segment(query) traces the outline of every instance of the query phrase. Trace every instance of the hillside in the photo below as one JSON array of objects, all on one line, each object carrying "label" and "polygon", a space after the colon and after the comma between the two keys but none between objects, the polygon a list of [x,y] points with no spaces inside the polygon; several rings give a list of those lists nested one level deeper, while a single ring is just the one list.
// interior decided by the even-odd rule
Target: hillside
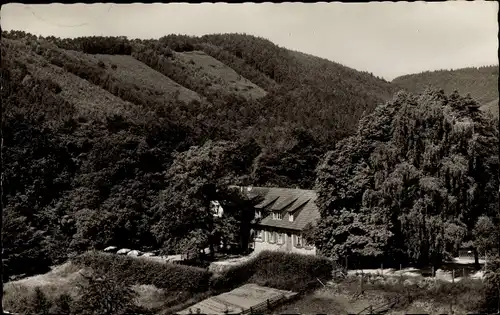
[{"label": "hillside", "polygon": [[[4,276],[41,272],[49,266],[64,261],[69,254],[110,245],[148,250],[160,249],[167,253],[207,244],[204,201],[205,187],[222,187],[226,184],[312,188],[316,179],[315,170],[320,158],[340,140],[356,132],[359,118],[390,98],[397,89],[391,83],[327,60],[281,48],[264,39],[240,34],[210,35],[197,38],[171,35],[155,40],[130,40],[119,37],[91,37],[71,39],[43,38],[20,32],[2,33],[2,113],[4,188],[4,242],[6,261]],[[231,232],[232,241],[238,243],[238,233]],[[194,223],[202,229],[190,231]],[[230,224],[220,229],[236,228]]]},{"label": "hillside", "polygon": [[[320,157],[340,139],[354,131],[359,117],[390,97],[394,89],[388,82],[326,60],[289,51],[261,38],[237,34],[200,37],[167,36],[158,40],[129,40],[125,38],[93,37],[72,39],[44,38],[20,32],[4,32],[2,40],[2,127],[4,142],[4,244],[6,251],[5,275],[41,273],[50,265],[64,261],[68,254],[112,244],[116,246],[173,251],[190,239],[192,231],[180,227],[191,224],[192,208],[197,197],[185,199],[200,182],[264,185],[311,188],[315,179],[314,170]],[[191,185],[183,186],[183,181],[172,179],[169,174],[190,175],[193,170],[200,170]],[[189,173],[177,172],[178,167]],[[179,221],[169,219],[180,216]]]},{"label": "hillside", "polygon": [[451,93],[455,90],[464,95],[468,94],[482,105],[482,109],[495,115],[498,117],[498,100],[499,96],[498,87],[498,77],[499,75],[498,66],[487,66],[476,68],[466,68],[454,70],[446,70],[430,71],[421,73],[402,76],[394,79],[392,83],[410,92],[419,93],[423,92],[428,87],[442,89],[447,93]]},{"label": "hillside", "polygon": [[268,93],[263,89],[242,76],[232,69],[216,59],[201,51],[192,51],[181,53],[174,53],[175,59],[186,67],[184,70],[190,78],[195,78],[204,83],[207,87],[207,94],[215,93],[219,91],[224,94],[237,94],[242,96],[246,99],[257,99],[264,96]]}]

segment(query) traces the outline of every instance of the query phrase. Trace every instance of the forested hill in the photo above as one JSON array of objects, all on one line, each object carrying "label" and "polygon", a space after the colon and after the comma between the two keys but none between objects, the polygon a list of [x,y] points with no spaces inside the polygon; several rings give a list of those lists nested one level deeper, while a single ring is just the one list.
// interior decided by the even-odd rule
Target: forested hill
[{"label": "forested hill", "polygon": [[230,184],[311,188],[315,180],[315,168],[321,156],[339,140],[353,133],[360,117],[391,97],[395,89],[386,81],[323,59],[287,50],[261,38],[239,34],[205,36],[200,38],[181,36],[167,36],[157,40],[129,40],[125,38],[95,37],[71,39],[43,38],[20,32],[3,32],[1,44],[2,66],[3,197],[4,276],[35,273],[67,258],[68,254],[111,245],[139,249],[163,249],[166,253],[207,244],[199,243],[207,239],[206,230],[189,230],[186,226],[204,226],[204,214],[199,212],[200,187],[210,184]]},{"label": "forested hill", "polygon": [[442,89],[447,93],[451,93],[455,90],[464,95],[468,94],[482,105],[482,109],[493,114],[498,118],[499,110],[499,101],[498,82],[499,70],[498,66],[486,66],[477,68],[473,67],[454,70],[447,70],[429,71],[416,74],[404,75],[393,80],[392,83],[413,93],[421,93],[428,87]]},{"label": "forested hill", "polygon": [[[396,90],[391,84],[370,74],[354,70],[324,59],[281,48],[267,40],[253,36],[237,34],[211,35],[200,37],[171,35],[155,40],[129,40],[123,37],[91,37],[71,39],[43,38],[20,32],[3,32],[2,55],[6,55],[5,70],[17,74],[10,77],[28,88],[40,81],[52,87],[51,97],[56,98],[72,108],[72,114],[54,116],[53,109],[49,110],[46,105],[37,104],[36,110],[47,119],[59,122],[68,119],[106,122],[110,119],[120,121],[127,126],[150,125],[165,119],[180,125],[191,134],[182,141],[182,148],[209,140],[242,139],[256,141],[262,152],[251,176],[255,185],[274,185],[311,188],[316,158],[302,144],[309,144],[321,153],[332,147],[336,141],[353,133],[360,117],[391,97]],[[297,154],[308,166],[289,165],[282,167],[289,153]],[[53,105],[61,111],[60,105]]]},{"label": "forested hill", "polygon": [[[229,184],[312,188],[316,179],[315,169],[324,153],[335,148],[338,142],[359,132],[358,120],[391,97],[397,88],[392,84],[372,76],[317,57],[287,50],[261,38],[236,34],[193,37],[170,35],[157,40],[129,40],[125,38],[93,37],[72,39],[42,38],[20,32],[3,32],[1,44],[2,68],[3,210],[4,281],[11,275],[35,273],[66,259],[66,255],[109,246],[147,250],[160,248],[165,253],[202,249],[215,242],[213,216],[207,206],[207,200],[223,200],[216,194]],[[239,213],[219,222],[219,233],[230,242],[239,242]],[[349,163],[338,167],[342,171],[365,155],[354,153]],[[467,100],[468,108],[475,105]],[[364,163],[356,171],[362,172]]]}]

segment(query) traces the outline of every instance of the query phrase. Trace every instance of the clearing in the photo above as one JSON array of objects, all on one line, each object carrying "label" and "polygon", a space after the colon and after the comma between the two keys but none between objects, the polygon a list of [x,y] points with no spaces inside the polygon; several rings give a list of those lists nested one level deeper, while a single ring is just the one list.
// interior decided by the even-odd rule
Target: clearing
[{"label": "clearing", "polygon": [[201,101],[202,98],[195,92],[186,88],[129,55],[104,55],[100,54],[94,55],[71,51],[64,51],[68,54],[72,54],[74,58],[78,58],[96,66],[101,61],[103,62],[108,74],[122,82],[133,85],[141,89],[145,88],[151,91],[155,91],[158,99],[179,97],[177,98],[186,103],[194,100]]},{"label": "clearing", "polygon": [[207,86],[209,91],[219,91],[231,94],[237,94],[242,96],[247,99],[257,99],[265,96],[268,93],[263,89],[242,76],[232,69],[223,63],[201,51],[193,51],[189,52],[175,52],[175,58],[182,62],[186,72],[198,81],[199,80]]},{"label": "clearing", "polygon": [[114,114],[121,114],[133,121],[139,114],[137,106],[124,100],[93,84],[88,81],[68,72],[62,68],[49,63],[48,60],[32,51],[32,49],[22,42],[8,39],[2,39],[2,53],[6,55],[6,58],[12,58],[26,66],[28,72],[23,81],[27,83],[32,79],[47,80],[54,82],[62,89],[58,94],[65,100],[74,105],[79,114],[85,117],[90,117],[96,120],[101,120]]}]

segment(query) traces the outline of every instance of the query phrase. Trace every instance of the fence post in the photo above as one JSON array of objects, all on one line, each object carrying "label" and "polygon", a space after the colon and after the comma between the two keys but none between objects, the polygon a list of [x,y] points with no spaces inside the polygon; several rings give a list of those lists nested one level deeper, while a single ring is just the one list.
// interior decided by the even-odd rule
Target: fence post
[{"label": "fence post", "polygon": [[270,307],[270,302],[268,298],[267,300],[267,308],[269,311]]},{"label": "fence post", "polygon": [[436,276],[434,268],[434,265],[432,268],[432,274],[434,281],[434,285],[436,285],[436,279],[437,281]]},{"label": "fence post", "polygon": [[452,283],[456,282],[454,281],[455,275],[455,269],[453,269],[452,272]]},{"label": "fence post", "polygon": [[253,309],[254,308],[250,307],[250,314],[253,314]]},{"label": "fence post", "polygon": [[364,274],[362,270],[361,274],[360,283],[360,291],[363,295],[364,292],[363,287]]}]

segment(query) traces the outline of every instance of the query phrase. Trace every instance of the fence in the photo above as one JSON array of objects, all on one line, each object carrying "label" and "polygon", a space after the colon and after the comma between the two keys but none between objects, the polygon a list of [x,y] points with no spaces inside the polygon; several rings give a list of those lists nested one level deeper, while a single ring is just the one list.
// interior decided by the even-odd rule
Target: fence
[{"label": "fence", "polygon": [[387,302],[385,302],[375,306],[371,305],[367,307],[358,313],[356,315],[360,315],[366,312],[368,312],[368,314],[379,314],[384,312],[390,309],[395,305],[400,302],[400,296],[398,296]]},{"label": "fence", "polygon": [[287,299],[285,295],[283,294],[270,299],[267,299],[267,300],[248,309],[242,311],[240,314],[243,315],[258,313],[261,313],[269,310],[281,303],[282,301]]},{"label": "fence", "polygon": [[[284,294],[282,294],[258,304],[245,310],[242,310],[241,315],[254,314],[261,314],[272,309],[280,304],[284,301],[288,301],[308,292],[309,289],[305,288],[300,292],[295,295],[288,297]],[[318,282],[322,285],[325,286],[323,282],[318,278],[309,282],[306,286],[307,287],[312,284]]]}]

